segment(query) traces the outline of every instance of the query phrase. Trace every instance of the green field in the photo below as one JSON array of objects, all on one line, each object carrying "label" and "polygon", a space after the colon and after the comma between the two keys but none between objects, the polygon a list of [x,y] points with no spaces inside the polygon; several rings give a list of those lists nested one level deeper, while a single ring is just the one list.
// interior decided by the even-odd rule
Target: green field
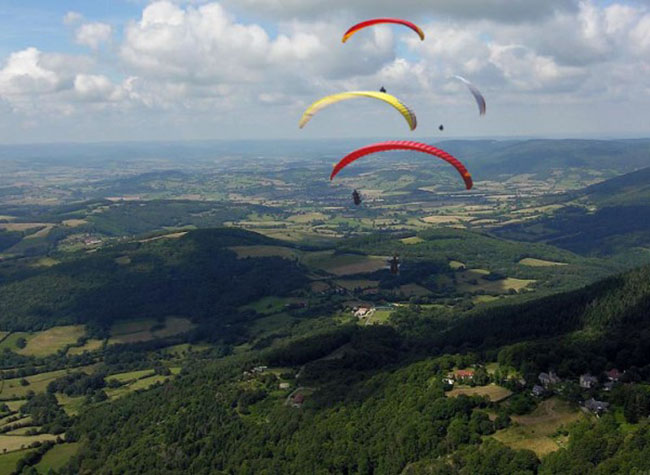
[{"label": "green field", "polygon": [[154,375],[146,377],[133,382],[125,386],[113,389],[109,388],[104,390],[111,400],[121,397],[137,390],[143,390],[148,388],[157,383],[162,383],[169,380],[170,376]]},{"label": "green field", "polygon": [[154,319],[133,320],[126,322],[122,322],[113,324],[110,331],[111,335],[107,344],[130,343],[148,341],[159,338],[163,338],[183,333],[192,329],[193,325],[188,319],[175,317],[167,317],[163,324],[163,328],[152,331],[152,329],[160,323]]},{"label": "green field", "polygon": [[301,255],[300,251],[288,247],[265,245],[260,245],[258,246],[237,246],[229,247],[229,249],[235,252],[238,258],[247,258],[270,257],[279,257],[289,259],[299,259]]},{"label": "green field", "polygon": [[265,297],[259,300],[243,306],[239,309],[246,310],[253,310],[262,315],[270,315],[281,312],[285,309],[285,305],[296,302],[298,299],[276,297],[270,296],[272,297]]},{"label": "green field", "polygon": [[56,393],[55,395],[60,406],[61,405],[66,413],[71,416],[77,415],[81,410],[84,404],[85,400],[85,396],[79,396],[71,397],[61,393]]},{"label": "green field", "polygon": [[17,353],[30,356],[41,357],[56,353],[58,350],[63,349],[67,346],[76,343],[79,338],[85,335],[85,325],[75,325],[73,326],[68,326],[54,327],[44,331],[35,333],[28,341],[25,348],[16,350]]},{"label": "green field", "polygon": [[458,272],[456,274],[458,284],[456,289],[460,292],[474,293],[479,291],[494,294],[501,294],[509,292],[511,290],[518,292],[536,282],[535,280],[529,279],[521,279],[506,277],[508,278],[497,280],[487,280],[482,277],[489,275],[489,271],[482,269],[471,269]]},{"label": "green field", "polygon": [[375,288],[379,285],[379,281],[366,280],[362,279],[339,279],[334,281],[335,284],[349,291],[353,291],[358,288],[363,290],[371,288]]},{"label": "green field", "polygon": [[29,391],[34,391],[35,393],[44,392],[50,382],[70,372],[74,372],[83,371],[89,374],[94,371],[96,365],[88,365],[90,366],[81,367],[71,370],[65,369],[28,376],[24,378],[29,384],[25,387],[21,383],[22,378],[7,379],[2,382],[2,389],[0,392],[0,399],[13,399],[25,397]]},{"label": "green field", "polygon": [[379,309],[374,312],[367,323],[371,324],[387,324],[391,314],[394,311],[391,309]]},{"label": "green field", "polygon": [[45,454],[36,466],[36,468],[39,473],[46,474],[51,470],[59,470],[64,466],[71,457],[75,455],[79,448],[80,443],[66,443],[56,445]]},{"label": "green field", "polygon": [[543,267],[560,266],[564,266],[568,265],[567,263],[551,261],[533,258],[525,258],[521,260],[520,259],[519,264],[531,267]]},{"label": "green field", "polygon": [[37,441],[42,442],[56,440],[57,436],[50,434],[38,434],[40,435],[26,436],[18,436],[0,435],[0,452],[5,451],[9,452],[23,449],[27,447],[32,443]]},{"label": "green field", "polygon": [[144,370],[115,374],[106,377],[107,380],[114,379],[122,383],[126,383],[131,381],[135,381],[139,379],[151,376],[155,374],[153,370],[149,369],[148,370]]},{"label": "green field", "polygon": [[105,340],[89,339],[83,346],[79,347],[70,347],[67,353],[69,355],[76,355],[83,354],[85,351],[90,352],[98,350],[102,348],[104,341]]},{"label": "green field", "polygon": [[16,468],[17,462],[27,455],[33,451],[31,448],[27,450],[23,450],[15,451],[7,453],[0,455],[0,475],[7,475],[13,472]]},{"label": "green field", "polygon": [[587,416],[569,403],[556,398],[551,398],[541,403],[531,414],[522,416],[512,416],[514,425],[491,436],[514,449],[528,449],[534,451],[539,457],[558,449],[558,445],[552,437],[560,427],[568,425]]},{"label": "green field", "polygon": [[488,384],[490,385],[473,387],[467,386],[457,386],[446,394],[447,397],[457,397],[461,395],[474,396],[472,395],[486,396],[493,402],[499,402],[513,395],[511,391],[495,384]]},{"label": "green field", "polygon": [[404,238],[400,240],[403,244],[411,245],[418,244],[424,242],[424,240],[416,236],[405,238]]},{"label": "green field", "polygon": [[28,342],[37,335],[25,332],[15,332],[4,338],[0,343],[0,351],[7,349],[11,350],[15,352],[19,351],[21,349],[15,344],[20,338],[24,338]]},{"label": "green field", "polygon": [[353,275],[363,273],[368,273],[383,269],[387,267],[387,257],[375,256],[368,256],[352,254],[348,254],[334,255],[333,252],[327,252],[316,257],[312,260],[308,260],[308,265],[338,276]]}]

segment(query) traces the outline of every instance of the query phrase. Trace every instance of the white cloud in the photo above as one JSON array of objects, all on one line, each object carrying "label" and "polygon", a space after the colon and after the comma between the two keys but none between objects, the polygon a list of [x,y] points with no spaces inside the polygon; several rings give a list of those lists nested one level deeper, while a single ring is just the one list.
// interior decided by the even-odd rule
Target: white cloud
[{"label": "white cloud", "polygon": [[[32,47],[9,55],[0,70],[0,104],[39,123],[60,114],[108,124],[117,113],[122,121],[128,116],[137,122],[145,117],[165,137],[175,126],[228,136],[236,133],[292,135],[303,108],[323,95],[342,90],[387,88],[417,110],[424,135],[428,121],[476,113],[466,87],[450,78],[456,73],[468,77],[482,90],[488,101],[488,116],[479,122],[461,121],[460,133],[497,133],[506,135],[524,130],[527,110],[532,130],[540,127],[537,109],[543,107],[548,115],[553,107],[563,112],[574,106],[574,117],[589,121],[588,109],[606,110],[605,104],[627,104],[634,116],[645,117],[641,105],[650,103],[650,22],[649,4],[612,3],[605,5],[594,0],[556,0],[536,3],[529,0],[438,0],[435,5],[417,0],[364,0],[346,3],[342,0],[275,0],[171,1],[159,0],[144,4],[141,16],[114,27],[102,22],[78,25],[75,41],[96,50],[109,41],[116,46],[93,58],[47,53]],[[376,121],[334,120],[345,116],[346,108],[374,113],[373,104],[361,101],[329,111],[300,136],[346,134],[375,135],[403,130],[399,118]],[[408,29],[390,26],[368,28],[343,45],[340,38],[351,22],[367,16],[386,14],[398,6],[424,29],[428,38],[423,42]],[[66,23],[82,21],[82,16],[69,12]],[[516,120],[498,114],[507,110],[517,110]],[[250,18],[266,18],[263,24]],[[576,122],[577,131],[586,126]]]},{"label": "white cloud", "polygon": [[64,24],[69,26],[81,22],[83,19],[83,15],[77,12],[73,11],[68,11],[65,15],[63,19]]},{"label": "white cloud", "polygon": [[14,96],[34,94],[44,94],[54,92],[62,86],[63,78],[53,70],[49,69],[44,65],[43,56],[41,52],[35,48],[28,48],[28,49],[14,53],[9,58],[5,66],[0,72],[0,96]]},{"label": "white cloud", "polygon": [[79,44],[87,46],[93,49],[98,49],[102,44],[107,42],[111,39],[112,33],[112,27],[108,24],[97,22],[89,23],[83,25],[78,28],[75,35],[76,41]]},{"label": "white cloud", "polygon": [[356,0],[352,2],[348,0],[225,0],[225,3],[233,8],[240,8],[277,18],[287,19],[294,18],[319,18],[340,16],[341,12],[346,12],[346,16],[358,19],[387,16],[412,17],[446,17],[466,19],[489,19],[506,22],[536,21],[557,11],[575,10],[577,0],[546,0],[542,1],[520,0],[436,0],[435,2],[419,0]]}]

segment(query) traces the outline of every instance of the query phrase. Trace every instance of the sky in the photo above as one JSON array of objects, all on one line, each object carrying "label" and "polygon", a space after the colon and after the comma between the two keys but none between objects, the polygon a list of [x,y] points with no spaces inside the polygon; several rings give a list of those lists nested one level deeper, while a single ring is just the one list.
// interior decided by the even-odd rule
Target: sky
[{"label": "sky", "polygon": [[[0,143],[253,139],[290,139],[380,137],[388,139],[478,137],[650,137],[650,0],[399,0],[90,0],[0,0]],[[385,104],[367,99],[352,100],[324,109],[301,131],[297,124],[305,108],[324,95],[347,90],[377,90],[383,86],[416,112],[419,127],[411,133],[402,117]],[[348,27],[364,19],[393,15],[417,23],[427,35],[424,41],[403,26],[377,26],[359,32],[343,45],[340,39]],[[469,90],[454,75],[467,77],[485,94],[488,114],[481,118]]]}]

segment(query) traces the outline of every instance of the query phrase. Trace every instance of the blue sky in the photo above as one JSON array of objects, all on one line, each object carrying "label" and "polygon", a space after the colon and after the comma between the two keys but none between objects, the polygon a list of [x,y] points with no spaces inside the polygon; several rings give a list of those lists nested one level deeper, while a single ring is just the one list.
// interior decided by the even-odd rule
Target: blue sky
[{"label": "blue sky", "polygon": [[132,1],[106,0],[15,0],[11,1],[0,0],[0,56],[4,57],[11,52],[31,46],[37,46],[44,50],[67,52],[79,52],[80,50],[71,40],[72,34],[69,29],[64,28],[63,19],[66,13],[70,11],[80,12],[87,20],[107,22],[118,26],[131,18],[137,18],[142,9],[142,5]]},{"label": "blue sky", "polygon": [[[327,93],[385,87],[417,112],[420,126],[410,137],[430,137],[440,123],[446,124],[444,138],[467,136],[650,136],[650,124],[646,118],[650,102],[650,18],[647,1],[599,0],[436,0],[435,5],[419,0],[151,0],[38,0],[0,1],[0,142],[190,139],[311,138],[404,135],[402,119],[382,105],[362,100],[334,106],[322,112],[302,131],[296,125],[306,106]],[[378,27],[364,31],[342,46],[340,36],[352,24],[365,18],[396,14],[417,23],[428,33],[425,42],[401,27]],[[479,119],[473,100],[461,83],[450,79],[455,73],[469,78],[483,91],[488,103],[488,115]],[[68,12],[75,12],[75,21],[63,22]]]}]

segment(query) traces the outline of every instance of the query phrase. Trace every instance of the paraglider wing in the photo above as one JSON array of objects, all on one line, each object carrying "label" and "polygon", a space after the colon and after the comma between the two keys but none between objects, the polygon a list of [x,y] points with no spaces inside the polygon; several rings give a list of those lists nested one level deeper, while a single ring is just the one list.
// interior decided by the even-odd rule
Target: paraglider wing
[{"label": "paraglider wing", "polygon": [[417,126],[417,119],[413,111],[392,95],[380,92],[370,91],[351,91],[327,96],[313,103],[304,113],[299,123],[299,127],[303,128],[316,113],[322,109],[328,106],[341,101],[361,97],[367,97],[384,101],[399,111],[401,115],[405,118],[411,130],[414,130]]},{"label": "paraglider wing", "polygon": [[466,79],[461,76],[456,75],[454,77],[462,82],[467,86],[474,97],[476,101],[479,108],[480,115],[485,115],[486,111],[486,102],[483,96],[476,86]]},{"label": "paraglider wing", "polygon": [[450,154],[442,150],[427,144],[409,141],[387,141],[366,146],[352,152],[342,159],[339,163],[335,165],[330,176],[330,181],[344,168],[351,163],[358,159],[368,155],[380,152],[395,150],[405,150],[416,151],[433,155],[438,157],[452,165],[459,173],[463,179],[468,190],[472,188],[473,182],[470,174],[461,162]]},{"label": "paraglider wing", "polygon": [[378,18],[361,22],[351,27],[343,36],[342,41],[344,43],[353,35],[360,30],[377,24],[385,23],[400,24],[406,26],[414,31],[418,34],[422,41],[425,39],[424,33],[418,26],[411,22],[405,20],[394,18]]}]

